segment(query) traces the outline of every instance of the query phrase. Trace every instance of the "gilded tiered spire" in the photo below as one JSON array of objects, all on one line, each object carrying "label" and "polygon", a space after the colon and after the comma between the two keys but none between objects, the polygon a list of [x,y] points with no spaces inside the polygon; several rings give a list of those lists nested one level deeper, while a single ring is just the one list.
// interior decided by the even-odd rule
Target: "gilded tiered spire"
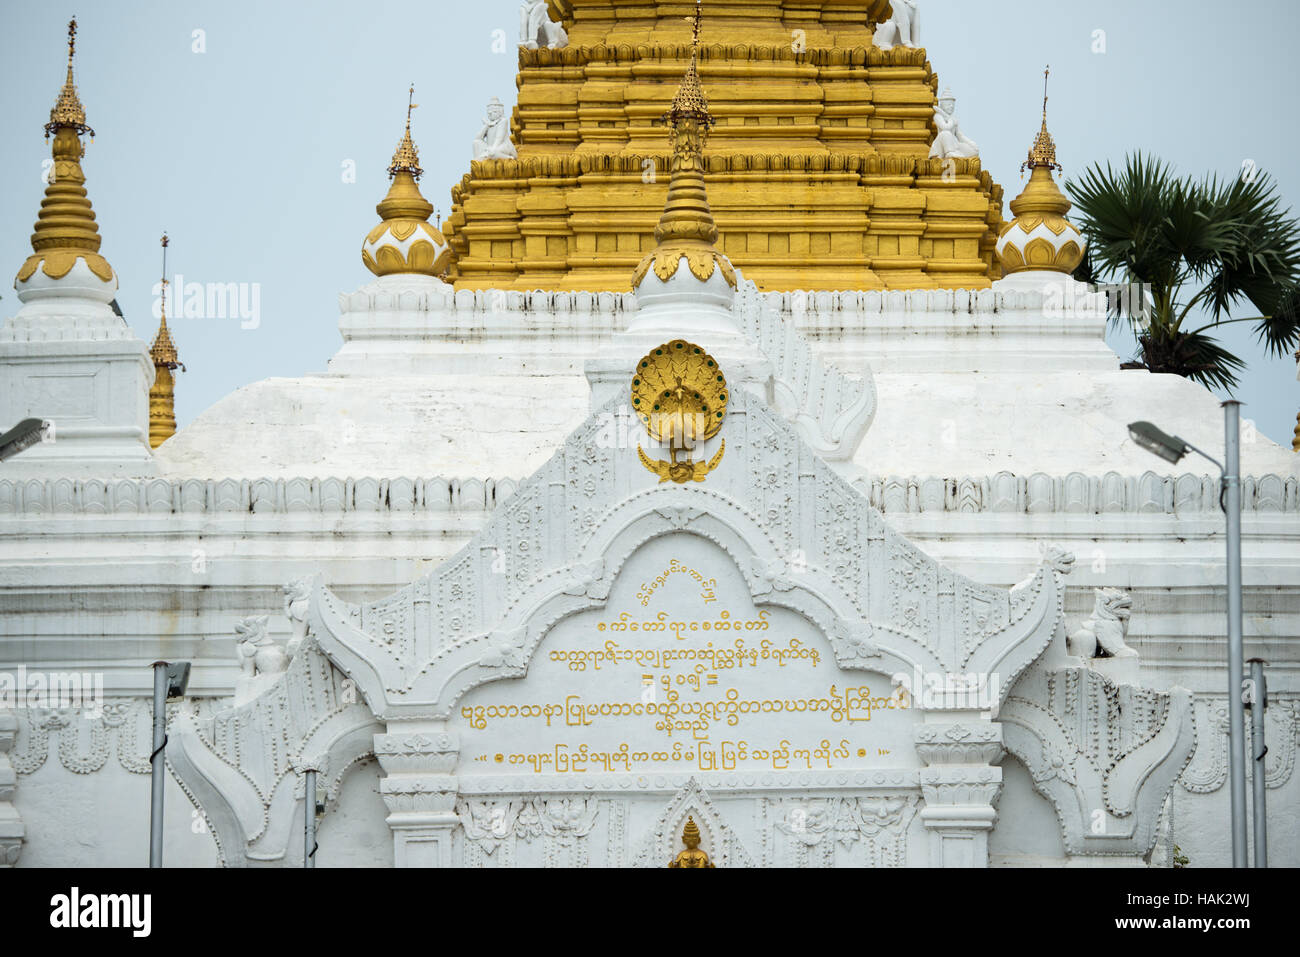
[{"label": "gilded tiered spire", "polygon": [[1056,185],[1052,172],[1063,169],[1057,161],[1056,147],[1047,127],[1047,80],[1050,75],[1050,66],[1045,72],[1042,125],[1022,168],[1032,170],[1029,182],[1020,195],[1009,204],[1015,219],[1006,225],[998,239],[996,250],[1005,275],[1028,271],[1072,273],[1083,259],[1085,242],[1081,234],[1064,216],[1073,206]]},{"label": "gilded tiered spire", "polygon": [[682,258],[686,260],[693,275],[701,281],[708,281],[717,266],[733,289],[736,285],[734,267],[716,248],[718,232],[708,201],[705,184],[704,148],[714,123],[698,74],[698,57],[702,10],[701,0],[696,0],[696,10],[693,20],[691,59],[684,78],[664,119],[669,126],[672,151],[672,169],[667,199],[655,235],[657,247],[641,261],[634,274],[633,287],[638,287],[652,266],[660,280],[666,282],[676,273]]},{"label": "gilded tiered spire", "polygon": [[179,367],[184,372],[184,366],[179,360],[178,353],[167,326],[166,310],[168,287],[166,275],[166,252],[169,245],[169,240],[165,232],[161,239],[163,254],[163,276],[161,284],[161,319],[159,329],[149,352],[155,368],[155,382],[150,391],[150,427],[149,434],[151,447],[156,449],[176,432],[174,409],[174,380],[173,371]]},{"label": "gilded tiered spire", "polygon": [[363,247],[363,262],[370,271],[380,276],[405,273],[438,276],[445,270],[450,251],[441,231],[427,221],[435,209],[422,195],[416,182],[423,172],[419,164],[418,152],[411,135],[411,112],[419,106],[413,102],[414,85],[409,90],[405,132],[395,152],[388,172],[392,181],[388,194],[376,208],[383,221],[369,233]]},{"label": "gilded tiered spire", "polygon": [[94,136],[94,131],[87,125],[85,112],[78,96],[74,80],[74,63],[77,26],[74,18],[68,26],[68,62],[66,80],[50,113],[50,122],[45,126],[46,138],[53,137],[51,174],[31,240],[33,252],[20,269],[16,279],[20,283],[28,281],[39,267],[50,278],[59,279],[67,275],[78,260],[84,261],[92,273],[106,283],[114,280],[113,268],[99,253],[101,242],[80,163],[85,151],[80,136]]},{"label": "gilded tiered spire", "polygon": [[1045,71],[1044,92],[1041,129],[1030,149],[1026,163],[1022,165],[1021,172],[1031,168],[1044,167],[1058,171],[1062,169],[1057,160],[1055,143],[1048,130],[1047,123],[1048,83],[1050,76],[1050,65]]}]

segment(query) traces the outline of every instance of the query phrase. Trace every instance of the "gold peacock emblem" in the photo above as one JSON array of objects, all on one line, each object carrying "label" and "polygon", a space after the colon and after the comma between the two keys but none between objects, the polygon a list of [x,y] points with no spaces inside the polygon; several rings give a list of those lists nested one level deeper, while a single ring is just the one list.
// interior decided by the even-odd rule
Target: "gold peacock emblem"
[{"label": "gold peacock emblem", "polygon": [[691,450],[716,436],[721,429],[726,416],[730,393],[724,376],[715,360],[700,347],[683,340],[674,340],[655,349],[639,362],[632,382],[631,393],[632,408],[653,440],[669,448],[671,459],[666,461],[652,459],[638,446],[638,454],[643,465],[663,482],[701,482],[718,467],[725,451],[725,440],[709,462],[691,460]]}]

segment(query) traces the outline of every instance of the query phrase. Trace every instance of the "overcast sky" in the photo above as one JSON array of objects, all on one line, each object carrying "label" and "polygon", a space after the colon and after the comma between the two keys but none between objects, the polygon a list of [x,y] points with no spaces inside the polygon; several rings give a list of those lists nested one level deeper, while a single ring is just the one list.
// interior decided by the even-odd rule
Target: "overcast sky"
[{"label": "overcast sky", "polygon": [[[358,253],[387,185],[386,168],[402,129],[407,85],[418,85],[415,134],[424,168],[423,192],[446,215],[451,188],[468,170],[471,140],[492,95],[514,105],[518,0],[409,3],[130,0],[73,6],[0,0],[0,273],[0,316],[17,310],[10,279],[27,256],[49,150],[41,132],[64,76],[66,19],[79,15],[78,87],[96,136],[83,162],[109,260],[120,277],[119,303],[138,336],[153,338],[152,289],[159,273],[158,238],[165,227],[174,239],[168,271],[200,282],[260,283],[261,326],[243,330],[238,319],[178,319],[172,328],[188,372],[178,377],[177,417],[182,427],[227,393],[256,380],[322,371],[339,345],[337,296],[370,280]],[[1247,161],[1277,178],[1287,205],[1300,207],[1300,125],[1294,119],[1294,45],[1300,33],[1300,5],[1290,0],[1044,2],[1040,0],[921,0],[923,41],[942,84],[954,90],[963,131],[980,143],[984,165],[1012,198],[1020,189],[1019,167],[1038,128],[1043,65],[1053,65],[1050,123],[1067,176],[1096,161],[1120,161],[1129,150],[1153,151],[1187,173],[1234,175]],[[1267,359],[1244,322],[1224,329],[1223,340],[1250,360],[1238,396],[1263,433],[1289,447],[1300,399],[1294,359]],[[1125,359],[1132,354],[1132,340],[1116,334],[1111,343]],[[503,54],[492,52],[496,29],[509,39]],[[341,170],[353,160],[356,182],[345,183]],[[195,53],[195,30],[201,30],[204,50]]]}]

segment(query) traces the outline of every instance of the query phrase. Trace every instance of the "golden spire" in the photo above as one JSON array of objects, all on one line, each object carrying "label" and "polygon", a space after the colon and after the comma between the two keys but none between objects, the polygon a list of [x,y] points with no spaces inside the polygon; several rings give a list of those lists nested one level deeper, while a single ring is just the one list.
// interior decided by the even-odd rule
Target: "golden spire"
[{"label": "golden spire", "polygon": [[1056,184],[1052,173],[1062,168],[1057,162],[1055,144],[1047,129],[1046,114],[1049,67],[1045,75],[1042,127],[1022,168],[1032,170],[1028,184],[1018,197],[1009,204],[1015,218],[1003,228],[996,245],[996,252],[1005,276],[1026,271],[1047,271],[1071,274],[1083,259],[1086,242],[1077,229],[1065,218],[1072,205]]},{"label": "golden spire", "polygon": [[388,171],[392,182],[387,196],[375,207],[382,221],[369,233],[363,246],[363,262],[370,271],[379,276],[408,273],[438,276],[446,269],[451,250],[440,230],[428,222],[435,209],[420,193],[417,181],[423,172],[419,165],[418,152],[411,135],[411,113],[419,106],[413,102],[414,84],[409,89],[405,132],[398,146]]},{"label": "golden spire", "polygon": [[391,177],[402,171],[409,172],[414,180],[418,180],[423,172],[419,165],[418,152],[412,140],[410,126],[412,110],[419,107],[413,102],[414,84],[409,88],[408,101],[408,110],[404,137],[399,143],[388,171]]},{"label": "golden spire", "polygon": [[1050,64],[1045,71],[1042,125],[1039,133],[1030,149],[1026,163],[1021,168],[1022,173],[1027,169],[1043,167],[1059,171],[1063,168],[1057,162],[1055,143],[1048,130],[1047,123],[1048,81],[1050,74]]},{"label": "golden spire", "polygon": [[77,94],[74,79],[74,63],[77,26],[75,16],[68,24],[68,63],[65,83],[50,114],[50,121],[45,127],[47,139],[61,128],[73,129],[79,134],[89,134],[93,141],[94,131],[87,125],[84,109]]},{"label": "golden spire", "polygon": [[93,210],[84,185],[86,179],[79,163],[85,152],[80,136],[87,133],[93,138],[94,132],[86,123],[85,113],[77,94],[73,78],[73,59],[75,55],[76,22],[74,18],[68,26],[69,59],[66,81],[50,114],[50,121],[45,127],[46,139],[53,135],[52,160],[49,181],[31,240],[33,253],[19,270],[17,282],[27,282],[39,267],[50,278],[59,279],[67,275],[78,260],[83,260],[92,273],[106,283],[115,279],[112,267],[98,252],[101,244]]},{"label": "golden spire", "polygon": [[641,261],[633,277],[633,287],[639,286],[653,264],[656,276],[665,282],[675,274],[684,256],[692,273],[701,281],[708,281],[717,265],[732,288],[736,285],[734,270],[730,262],[714,247],[719,234],[708,202],[705,184],[704,148],[714,121],[701,85],[698,70],[698,57],[702,12],[701,0],[697,0],[693,24],[691,59],[683,80],[664,119],[670,125],[670,141],[673,155],[668,197],[654,236],[658,247]]},{"label": "golden spire", "polygon": [[161,320],[158,332],[150,349],[150,353],[155,369],[155,381],[150,390],[150,445],[155,449],[174,434],[176,430],[174,411],[174,381],[173,370],[179,368],[185,372],[185,366],[179,361],[178,352],[168,329],[165,310],[169,283],[166,277],[166,253],[170,242],[165,232],[161,239],[163,254],[163,266],[161,286]]}]

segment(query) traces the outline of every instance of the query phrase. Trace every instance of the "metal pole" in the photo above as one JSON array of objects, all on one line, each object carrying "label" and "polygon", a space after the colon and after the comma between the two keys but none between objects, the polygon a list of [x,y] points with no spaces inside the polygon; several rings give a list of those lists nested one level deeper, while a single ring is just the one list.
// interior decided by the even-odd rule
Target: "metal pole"
[{"label": "metal pole", "polygon": [[1252,696],[1251,705],[1253,758],[1253,804],[1255,867],[1264,868],[1268,867],[1265,762],[1267,750],[1265,738],[1265,714],[1267,706],[1267,691],[1264,670],[1265,661],[1254,657],[1250,662]]},{"label": "metal pole", "polygon": [[163,855],[164,766],[164,751],[166,739],[166,703],[168,683],[167,662],[154,662],[153,747],[151,758],[151,785],[152,793],[150,823],[150,868],[162,868]]},{"label": "metal pole", "polygon": [[1245,731],[1243,689],[1243,637],[1240,454],[1239,419],[1241,402],[1229,400],[1222,403],[1225,414],[1225,442],[1224,503],[1227,527],[1227,614],[1229,673],[1228,690],[1232,856],[1234,869],[1248,867],[1245,765]]},{"label": "metal pole", "polygon": [[309,769],[304,774],[305,781],[304,804],[305,828],[304,867],[309,868],[315,868],[315,854],[317,849],[316,836],[316,771]]}]

